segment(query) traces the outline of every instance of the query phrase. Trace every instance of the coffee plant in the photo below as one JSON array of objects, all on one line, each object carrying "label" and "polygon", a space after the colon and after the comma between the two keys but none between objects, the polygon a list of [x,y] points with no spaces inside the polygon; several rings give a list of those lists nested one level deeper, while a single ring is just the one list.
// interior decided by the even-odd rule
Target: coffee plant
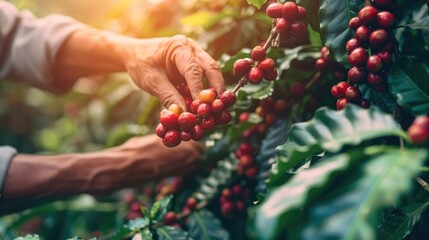
[{"label": "coffee plant", "polygon": [[[68,107],[64,118],[56,124],[68,121],[84,121],[91,129],[98,124],[90,119],[91,104],[107,103],[108,113],[100,126],[114,127],[112,132],[92,129],[93,139],[108,139],[107,146],[119,145],[131,137],[155,132],[168,147],[175,147],[182,141],[201,141],[206,147],[201,171],[185,178],[169,178],[159,182],[142,184],[141,188],[123,190],[111,196],[97,199],[86,195],[36,206],[17,215],[6,216],[2,221],[3,237],[7,240],[19,235],[23,239],[57,239],[75,236],[97,239],[363,239],[429,239],[429,209],[429,144],[429,2],[422,0],[347,0],[343,1],[325,0],[270,1],[262,0],[232,1],[203,1],[180,8],[183,13],[181,23],[186,27],[180,31],[198,40],[211,55],[219,59],[228,90],[220,94],[207,86],[194,101],[186,86],[176,86],[185,97],[186,110],[174,104],[163,110],[157,100],[134,93],[117,97],[117,101],[108,102],[115,87],[127,85],[115,79],[111,89],[89,94],[71,95],[68,99],[81,99]],[[174,3],[170,2],[148,15],[154,17],[160,11],[175,11]],[[64,150],[41,140],[44,151]],[[145,37],[144,33],[136,34],[141,28],[130,25],[126,32]],[[146,103],[142,112],[131,114],[142,100]],[[154,22],[162,27],[175,26],[173,22]],[[56,138],[65,138],[77,133],[78,128]],[[43,128],[40,139],[52,131]],[[70,143],[78,140],[68,137]],[[90,100],[90,106],[82,105]]]}]

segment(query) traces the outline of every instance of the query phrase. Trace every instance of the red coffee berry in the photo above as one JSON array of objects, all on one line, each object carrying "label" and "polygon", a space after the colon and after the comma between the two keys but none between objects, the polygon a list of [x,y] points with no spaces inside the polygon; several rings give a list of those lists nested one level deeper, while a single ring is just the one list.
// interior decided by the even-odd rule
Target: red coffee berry
[{"label": "red coffee berry", "polygon": [[322,58],[320,58],[316,60],[315,65],[316,70],[320,71],[324,71],[327,67],[328,64],[326,60]]},{"label": "red coffee berry", "polygon": [[233,195],[238,196],[240,196],[242,191],[242,189],[240,185],[239,184],[235,184],[232,188],[231,190],[232,190]]},{"label": "red coffee berry", "polygon": [[336,105],[337,110],[341,110],[345,108],[347,104],[348,103],[346,98],[340,98],[342,99],[338,99]]},{"label": "red coffee berry", "polygon": [[361,94],[360,90],[357,87],[351,86],[348,88],[347,89],[345,93],[345,96],[348,102],[360,102],[361,98]]},{"label": "red coffee berry", "polygon": [[365,65],[367,61],[368,55],[365,49],[361,47],[360,47],[356,49],[352,51],[352,52],[349,56],[349,61],[351,65],[356,66],[361,66]]},{"label": "red coffee berry", "polygon": [[223,101],[219,99],[215,99],[211,104],[211,108],[214,113],[216,113],[224,110],[225,108],[224,103]]},{"label": "red coffee berry", "polygon": [[216,98],[216,92],[210,89],[205,89],[200,92],[198,96],[199,100],[203,103],[211,104]]},{"label": "red coffee berry", "polygon": [[383,76],[381,74],[373,73],[369,73],[367,77],[367,80],[370,85],[379,85],[383,83]]},{"label": "red coffee berry", "polygon": [[267,8],[266,9],[266,14],[271,18],[281,18],[283,16],[282,13],[283,5],[280,3],[277,2],[269,4]]},{"label": "red coffee berry", "polygon": [[181,136],[180,131],[176,130],[168,130],[165,135],[163,139],[163,142],[165,146],[170,147],[174,147],[180,144],[181,140]]},{"label": "red coffee berry", "polygon": [[391,5],[394,0],[374,0],[375,3],[379,6],[386,7]]},{"label": "red coffee berry", "polygon": [[379,49],[383,47],[387,44],[388,37],[388,33],[385,30],[381,29],[377,29],[371,33],[369,38],[370,46],[375,49]]},{"label": "red coffee berry", "polygon": [[336,99],[340,98],[340,96],[338,92],[338,88],[337,85],[335,85],[331,87],[331,95],[336,98],[338,98]]},{"label": "red coffee berry", "polygon": [[179,105],[175,104],[171,104],[168,108],[168,110],[169,110],[176,113],[176,114],[180,115],[183,111],[183,110]]},{"label": "red coffee berry", "polygon": [[326,59],[324,60],[328,60],[330,52],[328,47],[327,46],[323,46],[321,49],[321,58]]},{"label": "red coffee berry", "polygon": [[184,112],[179,116],[178,120],[180,128],[185,130],[189,130],[193,129],[196,124],[197,126],[198,121],[196,116],[193,114],[189,112]]},{"label": "red coffee berry", "polygon": [[194,100],[190,105],[190,110],[192,113],[197,114],[197,110],[199,106],[201,103],[201,101],[199,100]]},{"label": "red coffee berry", "polygon": [[273,81],[277,79],[278,73],[276,68],[272,69],[272,71],[264,71],[264,79],[268,81]]},{"label": "red coffee berry", "polygon": [[243,200],[239,200],[235,202],[235,207],[238,212],[242,212],[246,211],[247,207],[244,201]]},{"label": "red coffee berry", "polygon": [[300,99],[305,95],[306,91],[305,85],[303,83],[299,82],[295,82],[291,87],[290,90],[291,96],[296,99]]},{"label": "red coffee berry", "polygon": [[211,112],[211,108],[209,104],[205,103],[201,103],[198,108],[197,111],[197,115],[202,119],[210,117],[212,113]]},{"label": "red coffee berry", "polygon": [[375,7],[371,6],[365,6],[359,11],[358,16],[362,23],[365,24],[369,24],[373,22],[377,19],[377,15],[378,11]]},{"label": "red coffee berry", "polygon": [[395,20],[395,18],[393,14],[387,11],[382,11],[377,14],[377,26],[379,27],[387,30],[392,28],[394,24]]},{"label": "red coffee berry", "polygon": [[251,52],[251,58],[256,61],[260,61],[264,59],[265,59],[266,53],[265,49],[264,48],[260,46],[257,46],[253,48]]},{"label": "red coffee berry", "polygon": [[224,188],[222,191],[221,196],[228,200],[229,199],[231,199],[233,195],[233,194],[232,190],[228,188]]},{"label": "red coffee berry", "polygon": [[197,199],[193,197],[189,197],[186,202],[186,207],[191,210],[195,209],[195,208],[198,203]]},{"label": "red coffee berry", "polygon": [[355,38],[360,42],[363,44],[364,44],[368,43],[371,32],[371,31],[367,26],[363,25],[359,27],[358,28],[355,33]]},{"label": "red coffee berry", "polygon": [[304,7],[300,6],[298,6],[298,13],[297,20],[300,21],[304,21],[306,19],[307,15],[306,9]]},{"label": "red coffee berry", "polygon": [[266,115],[266,111],[262,106],[258,106],[255,110],[255,113],[261,117],[265,117]]},{"label": "red coffee berry", "polygon": [[283,114],[288,110],[290,106],[288,102],[287,101],[283,99],[278,99],[280,100],[277,100],[274,107],[274,111],[278,114]]},{"label": "red coffee berry", "polygon": [[359,17],[352,17],[354,18],[350,19],[349,24],[349,28],[356,31],[358,27],[360,27],[362,24],[361,19],[360,21]]},{"label": "red coffee berry", "polygon": [[298,6],[296,3],[292,2],[286,2],[283,6],[282,13],[284,18],[288,18],[287,19],[292,21],[297,19],[299,14]]},{"label": "red coffee berry", "polygon": [[155,131],[157,136],[161,138],[164,138],[165,134],[166,134],[167,130],[161,123],[159,123],[156,128]]},{"label": "red coffee berry", "polygon": [[370,103],[369,100],[368,100],[364,98],[362,98],[360,105],[362,108],[369,108],[370,107]]},{"label": "red coffee berry", "polygon": [[282,34],[286,34],[289,33],[291,27],[290,21],[285,18],[278,18],[276,22],[276,26],[275,26],[277,31]]},{"label": "red coffee berry", "polygon": [[363,69],[365,68],[353,67],[348,71],[348,80],[352,83],[361,83],[365,81],[367,75],[365,70]]},{"label": "red coffee berry", "polygon": [[192,138],[192,130],[190,131],[182,130],[181,133],[181,140],[184,141],[190,141]]},{"label": "red coffee berry", "polygon": [[252,167],[248,169],[245,171],[245,175],[249,178],[255,178],[257,175],[259,171],[257,167],[253,166],[255,167]]},{"label": "red coffee berry", "polygon": [[408,135],[410,139],[413,144],[420,145],[426,143],[429,137],[429,117],[427,116],[418,116],[414,121],[407,131]]},{"label": "red coffee berry", "polygon": [[275,101],[277,101],[272,97],[268,97],[266,98],[262,100],[261,99],[260,106],[265,110],[270,111],[274,110]]},{"label": "red coffee berry", "polygon": [[254,160],[252,155],[247,154],[242,156],[241,156],[239,160],[239,164],[246,169],[247,169],[254,166]]},{"label": "red coffee berry", "polygon": [[160,123],[167,129],[177,129],[179,128],[178,119],[179,115],[176,113],[172,111],[168,110],[162,110],[160,116]]},{"label": "red coffee berry", "polygon": [[277,119],[277,114],[272,112],[271,112],[266,115],[264,120],[267,126],[271,126]]},{"label": "red coffee berry", "polygon": [[228,110],[224,110],[224,111],[217,113],[214,116],[216,124],[221,125],[222,125],[226,124],[230,122],[232,118],[231,114]]},{"label": "red coffee berry", "polygon": [[249,81],[252,84],[258,84],[262,81],[263,77],[263,71],[258,67],[252,67],[248,75]]},{"label": "red coffee berry", "polygon": [[236,101],[236,96],[234,92],[229,90],[227,91],[226,91],[221,95],[220,99],[223,103],[225,108],[228,108],[232,106]]},{"label": "red coffee berry", "polygon": [[292,35],[298,37],[298,38],[302,38],[306,36],[308,34],[308,30],[306,24],[300,21],[295,21],[297,22],[292,22],[291,25],[290,30]]},{"label": "red coffee berry", "polygon": [[224,216],[229,216],[233,214],[235,210],[235,207],[233,202],[229,201],[225,202],[221,205],[221,211]]},{"label": "red coffee berry", "polygon": [[335,86],[337,86],[337,90],[338,92],[339,98],[341,98],[345,97],[345,93],[348,87],[350,87],[350,84],[347,82],[342,81],[344,82],[340,82]]},{"label": "red coffee berry", "polygon": [[239,123],[242,123],[247,122],[250,116],[250,113],[248,112],[244,112],[240,114],[239,119]]},{"label": "red coffee berry", "polygon": [[386,45],[381,51],[393,52],[394,50],[394,46],[392,41],[388,41],[388,43]]},{"label": "red coffee berry", "polygon": [[248,73],[252,67],[250,62],[244,59],[239,59],[235,61],[233,67],[233,74],[239,77],[241,77]]},{"label": "red coffee berry", "polygon": [[384,69],[385,68],[391,67],[393,63],[392,55],[387,51],[382,51],[376,54],[381,58]]},{"label": "red coffee berry", "polygon": [[353,38],[349,40],[346,44],[346,49],[348,54],[349,54],[354,50],[357,48],[362,47],[362,43],[358,40],[355,38]]},{"label": "red coffee berry", "polygon": [[206,118],[201,121],[201,127],[205,130],[209,130],[213,128],[215,126],[216,122],[214,117],[213,116],[209,116],[211,117]]},{"label": "red coffee berry", "polygon": [[177,216],[174,212],[170,211],[168,212],[164,215],[164,222],[166,225],[170,225],[174,224],[178,222]]},{"label": "red coffee berry", "polygon": [[240,151],[244,154],[252,154],[254,149],[251,144],[247,143],[242,143],[239,148]]},{"label": "red coffee berry", "polygon": [[366,67],[369,72],[373,72],[374,73],[379,72],[382,68],[382,62],[381,58],[377,55],[371,55],[367,60]]},{"label": "red coffee berry", "polygon": [[202,139],[204,135],[204,131],[201,126],[197,125],[196,125],[192,131],[191,134],[192,132],[192,140],[197,141],[201,140]]},{"label": "red coffee berry", "polygon": [[258,68],[265,72],[270,72],[274,70],[276,66],[276,65],[275,61],[271,58],[266,58],[258,63]]}]

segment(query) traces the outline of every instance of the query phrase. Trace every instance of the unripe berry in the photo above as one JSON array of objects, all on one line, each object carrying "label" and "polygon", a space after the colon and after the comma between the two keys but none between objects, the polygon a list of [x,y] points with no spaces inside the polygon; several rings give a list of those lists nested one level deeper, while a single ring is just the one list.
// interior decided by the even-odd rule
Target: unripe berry
[{"label": "unripe berry", "polygon": [[276,22],[276,26],[275,26],[277,31],[281,34],[285,34],[289,33],[290,29],[291,28],[290,23],[287,19],[283,18],[278,18]]},{"label": "unripe berry", "polygon": [[346,98],[340,98],[342,99],[338,99],[336,105],[337,110],[341,110],[345,108],[347,104],[348,103]]},{"label": "unripe berry", "polygon": [[284,18],[288,18],[287,19],[292,21],[297,19],[299,14],[298,6],[296,3],[292,2],[286,2],[283,6],[282,13]]},{"label": "unripe berry", "polygon": [[216,92],[210,89],[205,89],[200,92],[198,96],[199,100],[203,103],[211,104],[216,98]]},{"label": "unripe berry", "polygon": [[349,54],[354,50],[357,48],[362,47],[362,43],[355,38],[353,38],[349,40],[346,44],[346,49],[348,54]]},{"label": "unripe berry", "polygon": [[359,27],[358,28],[355,33],[355,38],[360,42],[363,44],[364,44],[368,43],[371,32],[371,31],[367,26],[363,25]]},{"label": "unripe berry", "polygon": [[161,123],[159,123],[156,128],[155,131],[157,136],[161,138],[164,138],[165,134],[166,134],[167,130]]},{"label": "unripe berry", "polygon": [[387,42],[388,38],[388,34],[385,30],[381,29],[377,29],[371,33],[369,38],[370,46],[375,49],[379,49],[385,46]]},{"label": "unripe berry", "polygon": [[197,125],[196,125],[192,131],[192,140],[197,141],[201,140],[202,139],[204,135],[204,131],[201,126]]},{"label": "unripe berry", "polygon": [[167,129],[177,129],[179,128],[178,119],[179,115],[176,113],[172,111],[168,110],[162,110],[160,116],[160,121],[163,126]]},{"label": "unripe berry", "polygon": [[212,116],[208,117],[210,118],[206,118],[201,121],[201,127],[205,130],[209,130],[213,128],[215,126],[216,122],[214,117]]},{"label": "unripe berry", "polygon": [[239,59],[235,61],[233,67],[233,74],[239,77],[241,77],[248,73],[252,67],[250,62],[244,59]]},{"label": "unripe berry", "polygon": [[377,14],[377,26],[379,27],[387,30],[392,28],[394,24],[395,20],[395,18],[393,14],[387,11],[382,11]]},{"label": "unripe berry", "polygon": [[300,21],[296,21],[291,23],[291,30],[290,30],[292,35],[298,38],[302,38],[306,36],[308,34],[308,30],[306,24]]},{"label": "unripe berry", "polygon": [[383,76],[380,74],[373,73],[369,73],[367,77],[367,80],[370,85],[379,85],[383,83]]},{"label": "unripe berry", "polygon": [[164,222],[166,225],[170,225],[174,224],[178,222],[177,216],[174,212],[170,211],[168,212],[164,215]]},{"label": "unripe berry", "polygon": [[258,68],[265,72],[270,72],[274,70],[276,66],[276,65],[275,61],[271,58],[266,58],[258,63]]},{"label": "unripe berry", "polygon": [[365,68],[352,67],[348,72],[348,80],[352,83],[361,83],[365,81],[367,75],[365,70],[363,69]]},{"label": "unripe berry", "polygon": [[197,198],[191,197],[189,197],[186,202],[186,207],[191,210],[195,209],[195,208],[198,203],[199,202],[195,199]]},{"label": "unripe berry", "polygon": [[300,99],[305,95],[306,91],[305,85],[304,84],[300,82],[295,82],[291,87],[290,92],[292,97],[296,99]]},{"label": "unripe berry", "polygon": [[221,125],[222,125],[226,124],[230,122],[232,118],[231,113],[227,110],[225,110],[215,114],[214,116],[216,124]]},{"label": "unripe berry", "polygon": [[171,104],[168,109],[169,110],[176,113],[176,114],[180,115],[183,111],[183,110],[179,105],[175,104]]},{"label": "unripe berry", "polygon": [[351,65],[356,66],[362,66],[366,64],[368,56],[366,51],[364,48],[360,47],[352,51],[352,52],[349,56],[349,61]]},{"label": "unripe berry", "polygon": [[263,71],[258,67],[252,67],[249,73],[248,77],[251,84],[258,84],[262,81],[263,77]]},{"label": "unripe berry", "polygon": [[283,5],[280,3],[277,2],[269,4],[267,8],[266,9],[266,14],[271,18],[281,18],[283,16],[282,13]]},{"label": "unripe berry", "polygon": [[372,6],[366,6],[360,10],[358,14],[359,19],[360,19],[363,24],[369,24],[375,21],[376,21],[378,12],[376,8]]},{"label": "unripe berry", "polygon": [[180,128],[186,130],[190,130],[194,128],[198,121],[196,116],[193,114],[189,112],[184,112],[179,116],[178,120]]},{"label": "unripe berry", "polygon": [[181,133],[181,140],[184,141],[190,141],[192,138],[192,133],[191,131],[193,130],[189,131],[182,130]]},{"label": "unripe berry", "polygon": [[369,72],[373,72],[374,73],[379,72],[382,68],[382,62],[381,58],[377,55],[371,55],[367,60],[366,67]]},{"label": "unripe berry", "polygon": [[170,147],[174,147],[180,144],[181,140],[181,136],[180,131],[176,130],[168,130],[165,135],[163,139],[163,142],[165,146]]},{"label": "unripe berry", "polygon": [[350,84],[347,82],[342,81],[344,82],[340,82],[335,86],[337,86],[337,90],[338,92],[339,98],[341,98],[345,97],[345,93],[348,87],[350,87]]},{"label": "unripe berry", "polygon": [[352,17],[354,18],[350,19],[349,24],[349,28],[356,31],[358,27],[359,27],[363,24],[362,23],[359,18],[360,17]]},{"label": "unripe berry", "polygon": [[247,154],[242,156],[241,156],[239,160],[239,164],[246,169],[247,169],[254,166],[254,160],[252,155]]},{"label": "unripe berry", "polygon": [[201,103],[201,101],[199,100],[194,100],[190,105],[190,111],[195,114],[197,114],[197,110]]},{"label": "unripe berry", "polygon": [[266,115],[266,111],[262,106],[258,106],[255,110],[255,112],[258,116],[263,117],[267,116]]},{"label": "unripe berry", "polygon": [[297,20],[300,21],[304,21],[306,19],[307,15],[306,9],[304,7],[300,6],[298,6],[298,13]]},{"label": "unripe berry", "polygon": [[272,69],[272,71],[264,71],[264,79],[268,81],[273,81],[277,79],[278,73],[276,68]]},{"label": "unripe berry", "polygon": [[214,114],[215,113],[216,113],[221,111],[225,109],[224,103],[223,101],[219,99],[215,99],[211,104],[211,108]]},{"label": "unripe berry", "polygon": [[264,59],[265,59],[266,53],[265,49],[264,48],[260,46],[257,46],[253,48],[251,52],[251,58],[256,61],[260,61]]},{"label": "unripe berry", "polygon": [[347,89],[345,93],[345,96],[348,102],[360,102],[361,98],[361,94],[360,90],[357,87],[351,86],[348,88]]},{"label": "unripe berry", "polygon": [[236,96],[234,92],[229,90],[227,91],[226,91],[221,95],[220,99],[223,103],[225,108],[228,108],[232,106],[236,101]]}]

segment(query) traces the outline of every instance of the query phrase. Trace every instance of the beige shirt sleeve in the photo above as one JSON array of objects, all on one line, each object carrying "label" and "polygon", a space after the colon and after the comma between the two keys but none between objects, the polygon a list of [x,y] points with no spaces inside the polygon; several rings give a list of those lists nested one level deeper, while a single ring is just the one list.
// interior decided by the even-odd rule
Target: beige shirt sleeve
[{"label": "beige shirt sleeve", "polygon": [[63,43],[74,31],[87,27],[71,18],[59,15],[51,15],[44,18],[38,19],[28,11],[19,11],[11,4],[5,1],[0,0],[0,80],[8,80],[27,84],[53,92],[63,92],[67,89],[57,89],[53,84],[53,76],[52,71],[56,54]]}]

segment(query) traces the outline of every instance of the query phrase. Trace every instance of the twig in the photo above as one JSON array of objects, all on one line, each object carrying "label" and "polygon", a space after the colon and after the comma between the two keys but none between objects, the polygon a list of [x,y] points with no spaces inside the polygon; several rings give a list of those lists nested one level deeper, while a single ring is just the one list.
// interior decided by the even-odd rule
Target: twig
[{"label": "twig", "polygon": [[240,79],[238,83],[234,88],[232,91],[235,93],[242,87],[246,85],[248,81],[248,76],[246,75],[244,76]]},{"label": "twig", "polygon": [[271,28],[273,29],[271,30],[269,38],[268,38],[263,47],[266,52],[271,45],[272,43],[272,40],[276,37],[277,33],[276,29],[275,28]]},{"label": "twig", "polygon": [[313,86],[319,79],[321,75],[321,72],[319,71],[317,71],[313,77],[311,79],[305,86],[305,87],[307,90]]},{"label": "twig", "polygon": [[429,184],[419,177],[415,177],[414,179],[423,187],[423,189],[429,192]]}]

